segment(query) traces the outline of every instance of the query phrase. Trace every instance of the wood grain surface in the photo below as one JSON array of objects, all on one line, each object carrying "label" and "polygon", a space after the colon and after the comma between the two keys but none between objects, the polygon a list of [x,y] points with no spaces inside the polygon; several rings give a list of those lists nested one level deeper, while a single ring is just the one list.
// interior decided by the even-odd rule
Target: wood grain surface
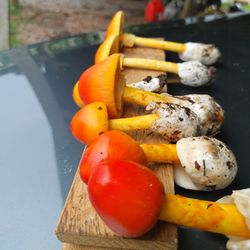
[{"label": "wood grain surface", "polygon": [[[96,213],[88,199],[86,185],[81,181],[77,171],[60,217],[55,231],[58,238],[63,242],[62,250],[80,250],[89,249],[89,250],[100,249],[177,249],[177,233],[176,226],[163,222],[159,222],[152,230],[142,237],[134,239],[126,239],[115,235],[103,222]],[[173,170],[171,165],[165,164],[158,164],[150,163],[148,166],[154,170],[161,180],[167,193],[174,193],[174,189]],[[141,48],[130,48],[123,51],[125,55],[147,58],[152,58],[160,60],[165,60],[165,53],[159,49]],[[155,76],[163,72],[134,69],[124,69],[123,74],[128,82],[140,81],[148,75]],[[163,142],[160,136],[155,136],[149,131],[138,131],[129,133],[139,142],[150,143]],[[123,117],[133,116],[144,113],[143,108],[130,104],[125,104]]]}]

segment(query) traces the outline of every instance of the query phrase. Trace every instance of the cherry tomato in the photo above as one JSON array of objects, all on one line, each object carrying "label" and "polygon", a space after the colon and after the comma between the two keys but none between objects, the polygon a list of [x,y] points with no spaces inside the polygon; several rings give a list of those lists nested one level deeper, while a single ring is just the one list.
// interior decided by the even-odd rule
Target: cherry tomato
[{"label": "cherry tomato", "polygon": [[90,175],[92,171],[95,167],[97,165],[102,161],[109,160],[109,161],[124,160],[129,160],[137,162],[142,164],[146,164],[146,158],[144,152],[141,148],[137,142],[124,132],[118,131],[108,131],[97,137],[86,149],[84,153],[80,162],[80,176],[83,182],[87,184]]},{"label": "cherry tomato", "polygon": [[88,184],[88,192],[90,200],[99,215],[104,221],[108,227],[117,234],[124,237],[137,237],[142,235],[148,231],[154,226],[158,219],[164,197],[163,185],[153,171],[142,165],[131,161],[119,160],[120,161],[104,162],[100,163],[91,174]]}]

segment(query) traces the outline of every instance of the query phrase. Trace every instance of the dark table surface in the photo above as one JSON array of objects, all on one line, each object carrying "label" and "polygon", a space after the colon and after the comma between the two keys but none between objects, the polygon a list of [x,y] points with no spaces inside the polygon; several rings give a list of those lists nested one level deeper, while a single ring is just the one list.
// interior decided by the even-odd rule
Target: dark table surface
[{"label": "dark table surface", "polygon": [[[93,64],[93,56],[102,38],[103,33],[90,33],[81,35],[0,52],[0,159],[0,249],[8,250],[19,249],[60,249],[61,245],[54,234],[54,230],[77,167],[84,146],[75,141],[69,130],[69,122],[77,109],[71,98],[72,88],[82,71],[86,69]],[[232,190],[250,187],[250,161],[249,154],[250,128],[250,69],[249,65],[250,53],[250,16],[245,14],[215,19],[207,18],[203,20],[193,18],[188,20],[136,26],[131,27],[127,30],[142,36],[164,37],[169,40],[184,42],[191,41],[214,43],[219,47],[223,55],[223,61],[217,65],[217,80],[211,85],[195,89],[178,85],[169,86],[170,94],[207,93],[213,96],[224,107],[226,114],[226,119],[221,131],[217,137],[227,143],[233,150],[238,160],[239,170],[237,177],[233,184],[225,190],[206,193],[189,191],[176,187],[176,193],[188,196],[211,200],[215,200],[226,194],[230,194]],[[188,229],[178,228],[178,249],[225,249],[226,238],[215,234]],[[168,59],[179,61],[175,55],[168,53]]]}]

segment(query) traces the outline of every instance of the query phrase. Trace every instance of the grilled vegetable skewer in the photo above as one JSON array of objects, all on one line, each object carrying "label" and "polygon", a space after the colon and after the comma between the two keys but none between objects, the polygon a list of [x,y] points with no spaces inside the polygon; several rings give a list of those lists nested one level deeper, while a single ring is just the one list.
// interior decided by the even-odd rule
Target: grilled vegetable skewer
[{"label": "grilled vegetable skewer", "polygon": [[[108,131],[99,136],[89,145],[84,153],[80,163],[80,171],[83,182],[87,183],[90,173],[100,161],[112,159],[112,160],[123,159],[131,160],[145,164],[146,160],[150,162],[172,163],[176,165],[174,169],[175,173],[175,180],[178,185],[184,188],[196,190],[209,191],[216,189],[222,189],[229,185],[234,179],[236,175],[238,167],[234,154],[224,143],[216,139],[207,137],[192,137],[180,140],[175,144],[139,144],[126,134],[120,131]],[[145,157],[142,157],[144,151]],[[179,168],[183,169],[181,172]]]},{"label": "grilled vegetable skewer", "polygon": [[114,16],[109,25],[107,29],[106,35],[106,39],[112,35],[119,36],[120,41],[120,45],[116,47],[116,52],[118,52],[120,47],[124,46],[125,47],[132,47],[136,45],[147,47],[156,48],[175,52],[179,53],[180,60],[186,61],[197,60],[206,65],[211,65],[215,63],[220,59],[221,55],[220,51],[215,46],[211,44],[197,43],[191,42],[185,43],[181,43],[166,41],[161,41],[154,39],[138,37],[132,34],[123,33],[124,18],[124,14],[122,11],[118,11]]},{"label": "grilled vegetable skewer", "polygon": [[[133,68],[137,68],[148,69],[172,73],[178,75],[182,84],[194,87],[201,86],[208,83],[214,78],[215,74],[215,68],[211,67],[209,68],[198,61],[191,61],[180,63],[169,62],[150,59],[138,58],[131,58],[120,56],[120,65],[122,68],[126,67]],[[117,38],[114,36],[109,36],[102,44],[97,51],[95,57],[95,62],[97,63],[102,61],[106,59],[116,51],[112,48],[118,46],[113,44],[117,43]]]},{"label": "grilled vegetable skewer", "polygon": [[180,97],[178,96],[162,95],[129,87],[124,86],[124,82],[123,77],[120,71],[119,62],[119,55],[115,54],[107,59],[91,67],[81,75],[78,85],[79,93],[82,101],[86,104],[98,101],[104,102],[107,106],[108,112],[110,118],[117,118],[121,116],[123,109],[123,101],[145,106],[149,105],[148,109],[154,110],[159,109],[164,105],[157,104],[155,105],[150,104],[151,102],[170,103],[177,104],[189,108],[199,117],[203,135],[213,135],[217,133],[224,119],[224,114],[223,110],[219,104],[215,102],[213,98],[207,95],[189,95]]},{"label": "grilled vegetable skewer", "polygon": [[126,118],[114,119],[108,119],[108,112],[105,104],[101,102],[95,102],[85,106],[76,113],[72,119],[71,124],[71,130],[76,139],[83,143],[87,143],[88,144],[99,135],[109,130],[114,130],[129,131],[149,129],[155,133],[161,134],[167,141],[175,142],[182,138],[193,136],[198,136],[200,133],[200,129],[199,118],[190,109],[174,104],[165,104],[165,107],[157,113]]}]

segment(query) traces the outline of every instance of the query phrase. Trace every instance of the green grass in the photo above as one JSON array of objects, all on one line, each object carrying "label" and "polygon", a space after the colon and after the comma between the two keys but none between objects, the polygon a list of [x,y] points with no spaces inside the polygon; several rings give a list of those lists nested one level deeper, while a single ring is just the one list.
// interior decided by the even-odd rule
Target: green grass
[{"label": "green grass", "polygon": [[250,5],[242,5],[242,8],[246,11],[250,12]]},{"label": "green grass", "polygon": [[10,12],[12,15],[17,16],[21,14],[21,9],[20,5],[19,5],[12,0],[9,0],[9,8]]},{"label": "green grass", "polygon": [[[234,2],[232,0],[231,2],[223,3],[221,7],[223,9],[221,10],[227,11],[228,11],[228,10],[232,5],[233,7]],[[246,4],[242,4],[241,7],[242,9],[249,12],[250,10],[250,5]]]},{"label": "green grass", "polygon": [[18,47],[18,46],[22,45],[20,41],[17,38],[19,22],[17,17],[21,15],[22,9],[14,0],[10,0],[9,3],[9,9],[10,13],[9,26],[10,32],[9,30],[10,47]]}]

